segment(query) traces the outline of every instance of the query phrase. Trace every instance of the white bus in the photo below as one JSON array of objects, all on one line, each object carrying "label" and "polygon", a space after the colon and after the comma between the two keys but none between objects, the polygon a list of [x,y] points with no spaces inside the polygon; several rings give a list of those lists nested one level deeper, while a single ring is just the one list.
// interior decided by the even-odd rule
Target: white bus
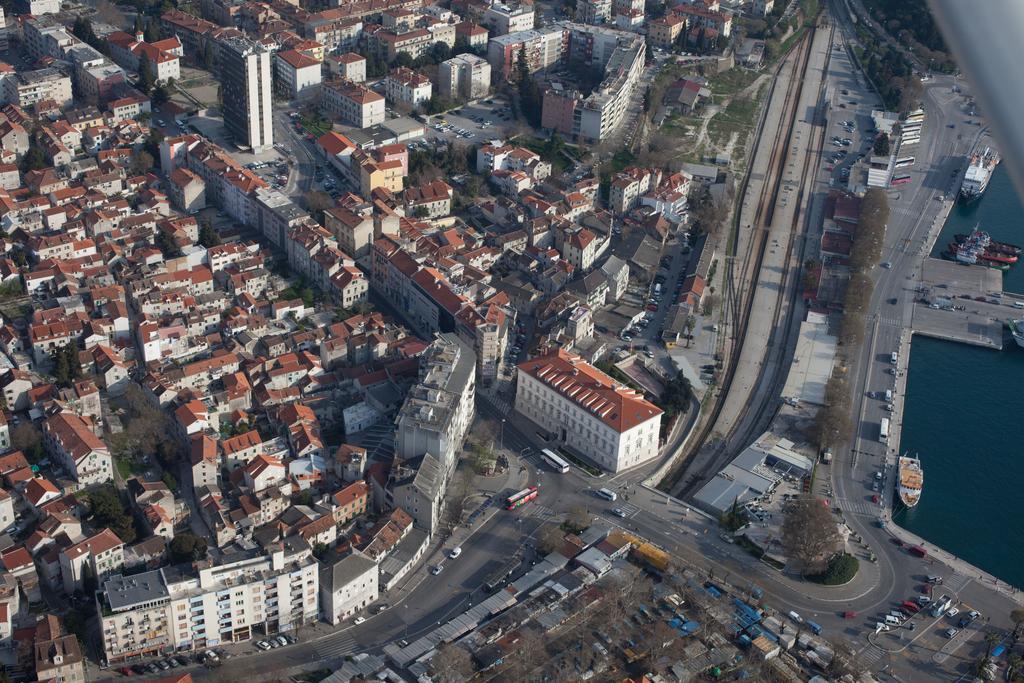
[{"label": "white bus", "polygon": [[916,159],[912,156],[908,156],[902,158],[896,159],[894,167],[897,168],[901,168],[913,165]]},{"label": "white bus", "polygon": [[887,441],[889,430],[890,422],[889,418],[882,417],[880,424],[880,440],[883,444]]},{"label": "white bus", "polygon": [[596,491],[596,495],[605,499],[613,502],[617,500],[617,494],[614,492],[606,488],[601,488]]},{"label": "white bus", "polygon": [[555,470],[563,474],[568,473],[570,469],[569,463],[549,449],[542,449],[541,454],[542,458]]}]

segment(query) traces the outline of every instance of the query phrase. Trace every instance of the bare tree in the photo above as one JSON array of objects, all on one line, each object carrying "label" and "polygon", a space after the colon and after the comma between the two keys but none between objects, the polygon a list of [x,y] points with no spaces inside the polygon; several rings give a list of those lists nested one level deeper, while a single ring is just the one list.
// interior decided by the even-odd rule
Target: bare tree
[{"label": "bare tree", "polygon": [[782,542],[789,556],[797,560],[805,571],[821,571],[829,555],[838,547],[840,537],[835,520],[823,500],[812,496],[805,496],[792,501],[787,509],[782,529]]},{"label": "bare tree", "polygon": [[566,520],[566,525],[577,533],[584,530],[590,526],[591,522],[590,514],[583,508],[578,506],[571,509],[568,514]]},{"label": "bare tree", "polygon": [[548,554],[557,550],[561,547],[564,538],[564,534],[557,525],[549,524],[541,528],[537,537],[537,548],[544,554]]},{"label": "bare tree", "polygon": [[430,661],[430,665],[435,679],[441,683],[461,683],[469,679],[474,671],[472,660],[469,651],[453,643],[448,643],[441,646]]}]

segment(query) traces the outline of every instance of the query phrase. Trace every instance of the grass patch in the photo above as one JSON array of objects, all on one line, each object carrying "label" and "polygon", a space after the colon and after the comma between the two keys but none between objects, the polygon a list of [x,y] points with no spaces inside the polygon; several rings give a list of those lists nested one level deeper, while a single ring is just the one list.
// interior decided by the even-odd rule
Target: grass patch
[{"label": "grass patch", "polygon": [[634,163],[635,157],[632,153],[627,150],[623,149],[614,154],[611,160],[611,168],[613,174],[622,170]]},{"label": "grass patch", "polygon": [[306,132],[311,134],[315,137],[319,137],[332,130],[332,123],[319,117],[308,117],[302,116],[300,120],[302,126]]},{"label": "grass patch", "polygon": [[835,556],[831,559],[825,571],[820,574],[807,576],[808,580],[827,586],[833,586],[844,585],[853,579],[859,571],[859,560],[851,554],[844,553]]},{"label": "grass patch", "polygon": [[732,99],[725,108],[711,119],[708,128],[709,137],[717,144],[726,144],[735,132],[741,139],[748,131],[753,130],[758,107],[758,103],[755,99],[742,97]]},{"label": "grass patch", "polygon": [[589,474],[596,477],[603,476],[603,471],[585,462],[562,449],[556,449],[559,455],[575,465]]},{"label": "grass patch", "polygon": [[749,71],[742,69],[734,68],[715,76],[710,83],[710,87],[711,91],[714,96],[723,96],[733,94],[747,87],[758,78],[759,73],[755,71]]}]

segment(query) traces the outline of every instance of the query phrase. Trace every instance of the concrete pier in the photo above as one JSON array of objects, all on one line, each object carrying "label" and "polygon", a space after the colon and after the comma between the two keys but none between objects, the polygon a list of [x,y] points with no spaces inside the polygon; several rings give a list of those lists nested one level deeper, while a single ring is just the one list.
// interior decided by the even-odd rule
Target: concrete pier
[{"label": "concrete pier", "polygon": [[929,258],[924,261],[912,313],[911,333],[999,350],[1003,348],[1005,321],[1023,313],[1013,305],[1016,298],[1004,295],[1002,289],[1002,274],[997,270],[983,266],[959,264],[951,261]]}]

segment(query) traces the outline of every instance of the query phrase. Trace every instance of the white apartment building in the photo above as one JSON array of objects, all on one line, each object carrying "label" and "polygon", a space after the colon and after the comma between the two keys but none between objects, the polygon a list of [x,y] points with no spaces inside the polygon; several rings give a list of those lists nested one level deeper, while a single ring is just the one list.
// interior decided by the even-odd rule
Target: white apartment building
[{"label": "white apartment building", "polygon": [[328,66],[330,73],[343,79],[357,83],[363,83],[366,79],[366,59],[357,53],[349,52],[336,56],[329,56],[327,59]]},{"label": "white apartment building", "polygon": [[355,550],[335,562],[327,562],[321,565],[319,578],[321,611],[323,619],[331,625],[335,625],[377,600],[379,593],[379,569],[377,563],[362,553]]},{"label": "white apartment building", "polygon": [[481,24],[489,28],[493,37],[521,31],[526,31],[534,29],[535,19],[533,5],[509,5],[501,3],[493,3],[485,11],[481,20]]},{"label": "white apartment building", "polygon": [[57,102],[62,107],[71,105],[73,101],[71,78],[62,71],[56,68],[49,67],[32,71],[25,71],[11,74],[3,78],[3,94],[4,102],[14,104],[22,108],[28,109],[41,100],[51,99]]},{"label": "white apartment building", "polygon": [[275,53],[275,69],[277,77],[278,91],[291,99],[302,99],[315,96],[322,81],[322,68],[320,62],[304,53],[293,50],[286,50]]},{"label": "white apartment building", "polygon": [[98,611],[105,658],[111,663],[171,650],[194,650],[290,630],[317,621],[319,610],[319,582],[318,565],[304,541],[299,549],[280,545],[265,556],[254,550],[229,553],[219,565],[198,570],[198,576],[182,573],[170,567],[126,577],[117,575],[105,581],[97,595]]},{"label": "white apartment building", "polygon": [[343,81],[337,81],[324,84],[321,89],[321,109],[326,115],[340,119],[349,125],[364,128],[383,123],[385,119],[385,98],[362,85]]},{"label": "white apartment building", "polygon": [[609,471],[615,472],[647,462],[657,457],[659,450],[659,434],[662,411],[633,390],[621,385],[574,354],[560,349],[548,355],[532,359],[518,366],[515,409],[542,428],[552,439]]},{"label": "white apartment building", "polygon": [[508,79],[515,72],[520,51],[524,50],[528,66],[531,72],[548,68],[563,57],[567,45],[568,33],[560,24],[536,30],[529,30],[493,37],[488,41],[487,58],[492,67],[494,77]]},{"label": "white apartment building", "polygon": [[273,147],[271,51],[263,45],[243,39],[232,38],[221,42],[220,59],[224,125],[238,145],[250,147],[255,153],[265,151]]},{"label": "white apartment building", "polygon": [[107,445],[89,429],[85,422],[78,415],[68,412],[54,413],[43,422],[43,444],[48,454],[83,487],[112,480],[113,476],[112,460]]},{"label": "white apartment building", "polygon": [[451,99],[473,99],[485,96],[489,92],[491,80],[491,65],[484,59],[471,53],[465,53],[438,64],[439,91],[442,96]]},{"label": "white apartment building", "polygon": [[421,356],[419,381],[409,392],[396,420],[395,451],[402,458],[409,459],[429,453],[439,460],[444,482],[449,479],[457,463],[457,455],[475,412],[475,369],[476,361],[474,352],[453,333],[441,333]]},{"label": "white apartment building", "polygon": [[393,103],[403,103],[412,107],[416,107],[427,103],[432,95],[432,84],[428,78],[406,67],[400,67],[392,70],[385,80],[385,90],[387,99]]}]

